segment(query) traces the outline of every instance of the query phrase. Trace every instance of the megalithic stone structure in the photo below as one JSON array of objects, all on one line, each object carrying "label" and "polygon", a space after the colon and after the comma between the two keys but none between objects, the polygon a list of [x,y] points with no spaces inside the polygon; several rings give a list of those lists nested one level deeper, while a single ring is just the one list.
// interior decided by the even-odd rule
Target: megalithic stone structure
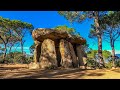
[{"label": "megalithic stone structure", "polygon": [[34,41],[35,45],[34,56],[34,61],[35,63],[39,62],[40,55],[41,51],[41,42],[37,41]]},{"label": "megalithic stone structure", "polygon": [[84,66],[83,57],[83,53],[81,47],[82,49],[81,45],[76,45],[76,49],[78,58],[79,66]]},{"label": "megalithic stone structure", "polygon": [[66,68],[73,67],[72,62],[72,58],[69,47],[69,42],[63,39],[61,39],[60,41],[60,45],[59,49],[60,47],[61,59],[61,65]]},{"label": "megalithic stone structure", "polygon": [[69,42],[69,50],[72,58],[73,66],[73,67],[77,68],[78,66],[78,62],[77,57],[75,53],[75,51],[72,44]]},{"label": "megalithic stone structure", "polygon": [[41,49],[40,63],[40,67],[43,69],[51,67],[57,67],[57,65],[56,54],[54,41],[53,41],[50,39],[45,39],[42,44]]},{"label": "megalithic stone structure", "polygon": [[[85,44],[86,42],[86,40],[81,37],[77,37],[76,35],[72,35],[67,32],[64,30],[59,30],[49,29],[40,28],[33,30],[32,35],[35,42],[34,60],[33,65],[31,62],[30,66],[35,68],[42,68],[45,69],[45,68],[62,66],[66,68],[69,68],[78,67],[78,64],[83,65],[85,64],[83,62],[82,64],[82,59],[83,55],[82,54],[83,52],[81,50],[81,45]],[[77,58],[78,56],[78,60]],[[35,64],[35,67],[34,66]]]}]

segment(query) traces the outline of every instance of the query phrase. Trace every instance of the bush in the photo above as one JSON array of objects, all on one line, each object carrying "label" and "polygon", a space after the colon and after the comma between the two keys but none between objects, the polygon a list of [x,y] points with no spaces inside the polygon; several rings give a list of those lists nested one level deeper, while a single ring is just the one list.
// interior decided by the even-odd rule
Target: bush
[{"label": "bush", "polygon": [[33,62],[33,57],[27,57],[29,58],[26,57],[24,61],[24,63],[29,64],[32,62]]},{"label": "bush", "polygon": [[12,52],[6,55],[6,60],[2,60],[2,56],[0,56],[0,63],[6,63],[4,62],[11,63],[15,63],[28,64],[32,62],[33,60],[33,56],[29,57],[26,57],[26,55],[22,55],[22,53],[20,52]]},{"label": "bush", "polygon": [[48,67],[44,68],[46,69],[48,69],[52,70],[57,68],[57,67],[53,65]]},{"label": "bush", "polygon": [[0,58],[0,63],[3,63],[4,60]]},{"label": "bush", "polygon": [[87,59],[87,66],[90,67],[94,67],[92,68],[98,67],[99,63],[98,65],[98,62],[93,59],[89,58],[91,59]]},{"label": "bush", "polygon": [[17,58],[15,62],[24,64],[28,64],[32,62],[33,60],[32,56],[31,58],[29,57],[27,57],[22,55],[18,57],[18,60]]},{"label": "bush", "polygon": [[[112,68],[113,66],[113,62],[111,58],[108,62],[108,63],[105,64],[106,68]],[[115,62],[115,67],[120,67],[120,59],[117,59]]]},{"label": "bush", "polygon": [[112,68],[112,62],[109,62],[105,64],[105,67],[109,69]]},{"label": "bush", "polygon": [[115,60],[115,63],[116,67],[120,67],[120,60],[119,58],[116,62]]}]

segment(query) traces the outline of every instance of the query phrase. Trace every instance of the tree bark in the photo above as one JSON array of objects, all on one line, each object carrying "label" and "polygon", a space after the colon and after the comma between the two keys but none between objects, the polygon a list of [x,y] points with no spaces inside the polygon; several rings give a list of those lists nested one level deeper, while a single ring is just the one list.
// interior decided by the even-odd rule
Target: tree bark
[{"label": "tree bark", "polygon": [[100,66],[101,64],[104,65],[104,63],[102,53],[102,34],[100,30],[99,21],[99,12],[97,11],[95,11],[95,18],[94,22],[96,27],[96,31],[98,40],[98,53]]},{"label": "tree bark", "polygon": [[0,36],[0,38],[2,41],[4,45],[5,50],[4,51],[3,56],[3,60],[7,59],[6,58],[7,47],[5,42],[3,38]]},{"label": "tree bark", "polygon": [[112,50],[112,66],[115,67],[115,50],[114,45],[114,41],[112,33],[113,33],[112,29],[111,28],[110,35],[110,43]]},{"label": "tree bark", "polygon": [[21,52],[23,56],[23,43],[24,42],[20,41],[21,47]]},{"label": "tree bark", "polygon": [[101,64],[102,62],[104,64],[103,60],[102,51],[102,37],[100,35],[98,38],[98,55],[100,60],[99,60]]},{"label": "tree bark", "polygon": [[6,59],[7,47],[6,43],[4,43],[5,51],[4,49],[3,59],[5,62]]},{"label": "tree bark", "polygon": [[110,46],[112,47],[112,57],[113,65],[111,66],[115,67],[115,52],[114,45]]}]

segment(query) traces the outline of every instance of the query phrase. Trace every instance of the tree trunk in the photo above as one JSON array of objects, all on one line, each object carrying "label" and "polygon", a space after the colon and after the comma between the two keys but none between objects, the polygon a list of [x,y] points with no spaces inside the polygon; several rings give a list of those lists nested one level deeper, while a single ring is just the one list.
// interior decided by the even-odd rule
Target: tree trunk
[{"label": "tree trunk", "polygon": [[97,11],[95,11],[95,18],[94,22],[95,24],[96,30],[98,41],[98,53],[100,66],[102,64],[103,67],[104,63],[102,53],[102,33],[100,32],[99,19],[99,12]]},{"label": "tree trunk", "polygon": [[24,42],[20,41],[21,47],[21,52],[23,56],[23,43]]},{"label": "tree trunk", "polygon": [[7,47],[6,43],[4,43],[4,48],[5,48],[3,56],[3,60],[5,61],[6,59]]},{"label": "tree trunk", "polygon": [[0,38],[2,41],[4,45],[5,50],[4,51],[3,56],[3,60],[7,59],[6,58],[7,48],[7,44],[1,36],[0,37]]},{"label": "tree trunk", "polygon": [[21,44],[21,48],[22,58],[22,62],[23,64],[24,59],[25,61],[23,49],[23,43],[24,43],[21,39],[20,44]]},{"label": "tree trunk", "polygon": [[114,45],[112,45],[112,57],[113,65],[111,66],[115,67],[115,52]]},{"label": "tree trunk", "polygon": [[102,37],[100,35],[98,38],[98,50],[99,62],[104,64],[102,53]]},{"label": "tree trunk", "polygon": [[113,32],[111,28],[110,35],[110,43],[112,50],[112,66],[115,67],[115,51],[114,44],[114,40],[112,34]]}]

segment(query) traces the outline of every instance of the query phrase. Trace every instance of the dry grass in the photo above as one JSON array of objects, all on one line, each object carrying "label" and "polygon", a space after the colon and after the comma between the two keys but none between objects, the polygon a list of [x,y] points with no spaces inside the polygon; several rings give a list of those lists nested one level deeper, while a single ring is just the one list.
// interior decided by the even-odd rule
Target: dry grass
[{"label": "dry grass", "polygon": [[27,66],[29,65],[23,64],[25,65],[19,64],[15,65],[0,65],[0,79],[120,79],[120,68],[114,69],[105,69],[89,70],[73,69],[67,69],[51,70],[31,70],[27,69]]}]

